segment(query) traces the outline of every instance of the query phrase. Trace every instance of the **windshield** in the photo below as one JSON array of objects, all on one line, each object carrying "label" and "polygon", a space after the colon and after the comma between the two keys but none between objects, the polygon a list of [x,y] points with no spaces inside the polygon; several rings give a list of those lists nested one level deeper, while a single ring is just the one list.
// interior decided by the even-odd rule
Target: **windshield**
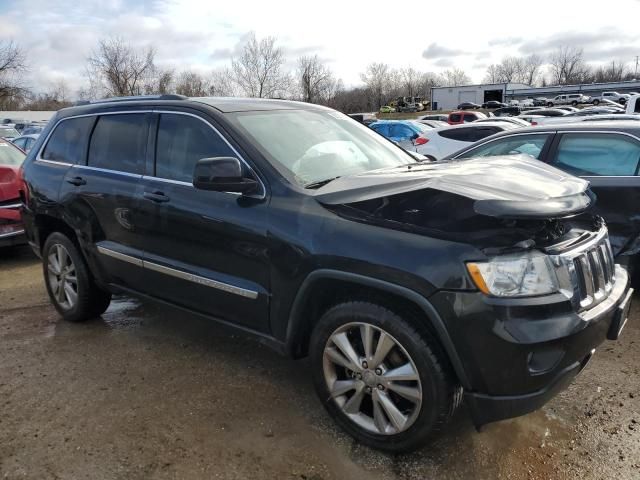
[{"label": "windshield", "polygon": [[13,128],[0,128],[0,137],[3,138],[14,138],[19,136],[19,133]]},{"label": "windshield", "polygon": [[287,176],[292,176],[298,184],[304,186],[346,175],[353,175],[377,169],[415,163],[415,159],[369,128],[343,114],[333,111],[289,110],[240,112],[234,115],[238,127],[254,140],[261,151],[279,170],[285,169]]},{"label": "windshield", "polygon": [[0,165],[20,166],[25,158],[25,154],[21,152],[18,148],[12,145],[5,142],[0,141]]}]

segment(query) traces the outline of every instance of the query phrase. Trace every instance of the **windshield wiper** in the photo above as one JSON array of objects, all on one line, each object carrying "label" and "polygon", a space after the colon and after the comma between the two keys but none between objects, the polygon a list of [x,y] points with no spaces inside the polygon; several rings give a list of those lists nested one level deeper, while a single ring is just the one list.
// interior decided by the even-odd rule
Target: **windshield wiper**
[{"label": "windshield wiper", "polygon": [[306,189],[312,189],[319,188],[339,178],[341,176],[337,176],[335,177],[318,181],[309,183],[309,184],[304,185],[305,190]]}]

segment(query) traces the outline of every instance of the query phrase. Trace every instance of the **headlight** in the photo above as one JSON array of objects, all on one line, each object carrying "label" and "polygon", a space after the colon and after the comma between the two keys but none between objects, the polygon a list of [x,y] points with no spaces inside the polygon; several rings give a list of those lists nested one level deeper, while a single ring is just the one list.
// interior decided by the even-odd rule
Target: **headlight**
[{"label": "headlight", "polygon": [[485,294],[500,297],[520,297],[541,295],[553,293],[558,291],[558,282],[554,268],[548,256],[534,251],[521,254],[511,254],[492,258],[486,262],[473,262],[467,263],[467,268],[477,288]]}]

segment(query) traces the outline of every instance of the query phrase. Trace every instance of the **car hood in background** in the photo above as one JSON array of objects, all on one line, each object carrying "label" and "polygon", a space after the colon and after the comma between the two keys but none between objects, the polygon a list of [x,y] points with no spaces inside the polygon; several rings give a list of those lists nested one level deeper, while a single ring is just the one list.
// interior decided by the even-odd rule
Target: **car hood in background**
[{"label": "car hood in background", "polygon": [[524,155],[517,155],[413,164],[396,168],[376,170],[357,175],[341,177],[315,191],[315,197],[320,203],[328,205],[348,204],[425,189],[434,189],[466,197],[474,201],[474,210],[479,214],[503,218],[554,218],[574,215],[582,212],[591,206],[595,197],[590,191],[588,182]]}]

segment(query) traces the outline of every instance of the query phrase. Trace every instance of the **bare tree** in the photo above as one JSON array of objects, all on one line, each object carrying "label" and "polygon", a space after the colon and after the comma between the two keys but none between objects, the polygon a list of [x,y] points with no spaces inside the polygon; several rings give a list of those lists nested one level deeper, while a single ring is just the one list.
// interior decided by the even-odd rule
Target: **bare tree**
[{"label": "bare tree", "polygon": [[368,65],[365,72],[361,74],[361,79],[366,85],[370,93],[374,100],[374,105],[377,110],[384,104],[384,97],[387,93],[390,87],[390,76],[391,70],[387,64],[374,62]]},{"label": "bare tree", "polygon": [[116,96],[139,95],[147,91],[149,86],[156,71],[154,64],[155,50],[150,47],[143,50],[137,50],[125,43],[123,39],[116,37],[100,40],[97,48],[88,59],[88,69],[91,82],[94,88],[101,88],[107,96]]},{"label": "bare tree", "polygon": [[472,83],[470,77],[463,70],[456,68],[455,68],[444,71],[442,75],[445,86],[458,86]]},{"label": "bare tree", "polygon": [[298,67],[297,74],[303,101],[311,103],[326,103],[328,95],[334,83],[333,75],[330,69],[320,61],[317,55],[312,56],[303,56],[298,59]]},{"label": "bare tree", "polygon": [[550,71],[552,78],[552,82],[559,85],[581,83],[589,76],[589,68],[583,61],[583,49],[567,46],[561,46],[555,52],[551,54],[549,59]]},{"label": "bare tree", "polygon": [[522,67],[520,82],[528,85],[535,86],[538,82],[540,75],[540,70],[543,63],[543,58],[536,54],[531,54],[525,58]]},{"label": "bare tree", "polygon": [[236,92],[233,73],[230,69],[225,67],[225,68],[214,70],[211,75],[210,90],[210,95],[215,96],[235,96]]},{"label": "bare tree", "polygon": [[183,71],[178,77],[176,84],[176,93],[190,97],[203,97],[209,95],[211,86],[208,80],[198,73],[191,71]]},{"label": "bare tree", "polygon": [[19,98],[23,98],[27,93],[20,80],[20,75],[27,70],[25,55],[20,47],[13,41],[0,42],[0,105],[11,103],[15,103]]},{"label": "bare tree", "polygon": [[591,80],[598,83],[605,82],[616,82],[625,80],[633,72],[628,72],[626,65],[622,62],[617,62],[613,60],[605,66],[601,66],[593,71]]},{"label": "bare tree", "polygon": [[422,74],[418,71],[411,67],[407,67],[402,69],[401,69],[399,73],[403,88],[405,91],[407,96],[413,97],[417,95],[419,90],[422,78]]},{"label": "bare tree", "polygon": [[486,83],[490,83],[492,84],[501,83],[501,79],[499,66],[495,64],[492,64],[487,67],[487,71],[483,81]]},{"label": "bare tree", "polygon": [[239,57],[232,59],[232,65],[235,81],[243,94],[250,97],[267,98],[279,97],[284,95],[290,87],[291,83],[290,75],[282,69],[285,61],[282,49],[276,46],[276,37],[267,37],[258,41],[252,32]]}]

